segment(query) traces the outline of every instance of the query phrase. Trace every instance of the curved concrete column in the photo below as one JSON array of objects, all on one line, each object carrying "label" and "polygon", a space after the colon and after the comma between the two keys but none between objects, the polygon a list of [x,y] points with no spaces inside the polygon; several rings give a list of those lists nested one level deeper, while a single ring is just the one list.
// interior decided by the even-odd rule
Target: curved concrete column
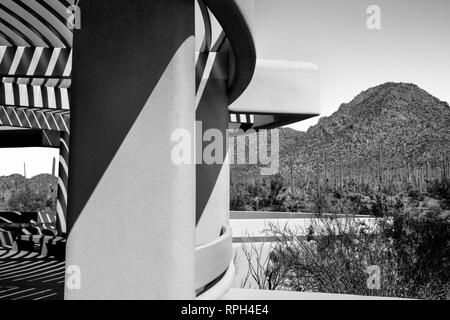
[{"label": "curved concrete column", "polygon": [[194,12],[193,1],[177,0],[151,1],[145,0],[81,1],[82,29],[76,31],[74,37],[73,107],[71,117],[71,141],[68,214],[67,266],[79,266],[81,280],[79,288],[65,289],[66,299],[194,299],[195,252],[194,247],[195,213],[195,165],[175,165],[171,159],[172,144],[171,133],[181,127],[194,136]]}]

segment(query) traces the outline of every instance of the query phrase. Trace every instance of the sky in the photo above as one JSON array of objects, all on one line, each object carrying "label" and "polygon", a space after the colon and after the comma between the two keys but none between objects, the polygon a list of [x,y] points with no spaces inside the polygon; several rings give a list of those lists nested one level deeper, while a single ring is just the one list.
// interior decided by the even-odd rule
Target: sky
[{"label": "sky", "polygon": [[[444,0],[296,0],[255,0],[255,40],[258,58],[305,61],[317,64],[320,72],[321,116],[328,116],[337,110],[340,104],[351,101],[357,94],[369,88],[389,81],[414,83],[431,94],[444,101],[450,102],[450,0]],[[23,173],[23,163],[26,163],[28,178],[40,173],[51,173],[51,165],[53,157],[59,158],[57,149],[32,148],[22,149],[0,149],[0,176],[15,173]],[[370,5],[376,5],[380,8],[381,30],[370,30],[366,27],[369,16],[366,11]],[[304,130],[317,123],[319,116],[309,120],[290,125],[293,129]]]},{"label": "sky", "polygon": [[16,173],[24,175],[24,162],[26,165],[26,177],[29,178],[42,173],[52,174],[52,165],[53,157],[56,157],[55,175],[58,173],[58,166],[59,150],[54,148],[0,148],[0,176],[10,175],[11,174]]},{"label": "sky", "polygon": [[[317,65],[320,73],[321,116],[330,116],[342,104],[350,101],[361,92],[369,88],[389,81],[414,83],[431,94],[444,101],[450,102],[450,0],[444,0],[308,0],[255,0],[256,4],[255,41],[258,57],[270,59],[306,61]],[[376,5],[380,8],[381,30],[369,30],[366,24],[370,15],[365,12],[370,5]],[[303,131],[317,123],[319,116],[315,118],[291,125],[292,128]]]}]

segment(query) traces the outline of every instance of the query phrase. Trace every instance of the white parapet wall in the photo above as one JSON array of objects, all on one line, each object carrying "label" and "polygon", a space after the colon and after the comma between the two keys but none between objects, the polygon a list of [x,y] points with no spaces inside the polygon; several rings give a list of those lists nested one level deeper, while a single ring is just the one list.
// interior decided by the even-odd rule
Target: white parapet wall
[{"label": "white parapet wall", "polygon": [[[257,258],[263,262],[267,262],[268,256],[275,243],[274,240],[267,231],[271,225],[279,229],[285,228],[294,231],[299,236],[307,236],[309,226],[314,226],[316,232],[320,232],[320,228],[324,228],[325,224],[323,220],[317,218],[316,214],[306,213],[283,213],[261,212],[232,212],[230,221],[233,237],[233,244],[235,267],[235,276],[233,288],[239,288],[256,289],[257,285],[252,277],[248,276],[249,266],[249,262],[244,253],[244,248],[248,252],[257,249],[259,256],[258,258],[254,251],[250,261],[254,267],[258,264]],[[356,216],[351,218],[359,222],[364,222],[372,233],[376,230],[375,218],[367,216]],[[338,221],[345,225],[345,220],[350,218],[345,216],[337,216]]]}]

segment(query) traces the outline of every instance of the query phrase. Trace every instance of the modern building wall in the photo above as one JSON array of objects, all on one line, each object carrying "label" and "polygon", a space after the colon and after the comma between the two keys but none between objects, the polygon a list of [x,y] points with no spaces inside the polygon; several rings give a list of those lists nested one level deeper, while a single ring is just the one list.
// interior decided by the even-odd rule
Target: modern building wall
[{"label": "modern building wall", "polygon": [[66,299],[194,299],[195,165],[175,165],[171,160],[171,133],[181,127],[194,134],[194,2],[183,0],[156,1],[138,0],[134,1],[80,0],[83,13],[81,29],[74,33],[73,105],[71,119],[71,141],[68,216],[67,266],[74,265],[79,267],[81,272],[81,289],[66,289]]}]

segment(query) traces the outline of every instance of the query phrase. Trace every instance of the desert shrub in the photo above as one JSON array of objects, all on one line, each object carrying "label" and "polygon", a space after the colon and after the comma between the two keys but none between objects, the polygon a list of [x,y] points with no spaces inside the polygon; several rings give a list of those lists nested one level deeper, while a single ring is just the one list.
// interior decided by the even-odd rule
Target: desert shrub
[{"label": "desert shrub", "polygon": [[450,179],[444,179],[440,180],[435,180],[430,183],[429,184],[427,188],[428,193],[429,193],[442,199],[450,199]]},{"label": "desert shrub", "polygon": [[450,278],[450,222],[448,218],[441,215],[440,210],[431,210],[426,213],[420,212],[408,212],[392,216],[392,223],[382,227],[383,235],[393,241],[393,249],[395,252],[395,258],[399,268],[398,276],[405,289],[408,296],[426,298],[444,298],[449,290]]},{"label": "desert shrub", "polygon": [[305,196],[301,194],[297,194],[293,195],[292,194],[288,194],[285,198],[283,203],[283,207],[285,208],[287,212],[297,212],[306,210],[308,208],[305,200],[307,200]]},{"label": "desert shrub", "polygon": [[410,183],[408,183],[405,188],[402,194],[405,195],[415,201],[422,201],[424,200],[424,196],[422,192],[416,187],[414,186]]},{"label": "desert shrub", "polygon": [[448,180],[430,182],[426,194],[409,184],[407,188],[400,193],[394,194],[394,189],[388,189],[375,190],[367,185],[359,190],[335,189],[322,188],[318,191],[316,185],[312,184],[292,194],[290,184],[278,173],[278,175],[263,177],[247,183],[236,181],[231,183],[230,192],[230,209],[235,210],[252,210],[297,212],[304,211],[318,213],[355,214],[370,215],[378,217],[382,217],[397,206],[403,206],[402,202],[409,205],[414,204],[418,205],[430,198],[437,199],[442,209],[450,209],[450,184]]},{"label": "desert shrub", "polygon": [[362,214],[369,214],[368,212],[364,212],[367,206],[366,199],[363,195],[356,193],[350,193],[343,196],[337,201],[332,201],[333,206],[329,213],[341,214],[345,215]]},{"label": "desert shrub", "polygon": [[339,199],[343,197],[344,196],[344,192],[343,194],[342,190],[337,189],[332,192],[334,193],[332,193],[334,198]]},{"label": "desert shrub", "polygon": [[287,186],[286,186],[282,176],[279,174],[275,174],[277,175],[271,176],[268,180],[268,195],[267,199],[268,203],[267,202],[268,206],[282,206],[286,195]]},{"label": "desert shrub", "polygon": [[313,212],[319,213],[327,213],[347,215],[369,215],[377,217],[381,217],[393,211],[401,209],[403,207],[403,203],[399,198],[393,197],[388,197],[384,194],[380,193],[368,196],[357,193],[338,193],[334,192],[330,193],[313,194],[311,198]]},{"label": "desert shrub", "polygon": [[[267,280],[262,280],[261,275],[267,275],[271,271],[276,273],[277,287],[292,290],[361,295],[430,299],[444,299],[449,289],[450,223],[447,218],[441,217],[438,212],[422,216],[413,215],[409,212],[405,212],[401,206],[394,206],[384,215],[369,223],[359,220],[352,216],[342,219],[334,217],[323,217],[312,221],[308,230],[282,228],[272,225],[266,233],[275,238],[275,244],[269,257],[266,270],[260,266],[259,278],[260,284]],[[367,267],[373,265],[377,266],[381,269],[380,290],[369,289],[367,285],[368,274]]]},{"label": "desert shrub", "polygon": [[53,209],[53,203],[52,199],[47,197],[47,193],[37,192],[29,188],[23,188],[25,189],[15,190],[11,195],[8,202],[8,209],[10,210],[26,212],[40,211],[44,211],[47,209]]},{"label": "desert shrub", "polygon": [[444,179],[442,180],[435,180],[428,184],[427,188],[427,192],[432,196],[443,201],[447,208],[449,208],[450,206],[450,179]]},{"label": "desert shrub", "polygon": [[393,180],[392,180],[382,184],[380,187],[380,192],[389,196],[393,196],[397,194],[398,191],[396,186]]},{"label": "desert shrub", "polygon": [[250,196],[246,189],[244,184],[242,183],[233,183],[230,187],[230,209],[233,210],[245,210],[245,208],[246,204],[250,203]]},{"label": "desert shrub", "polygon": [[245,184],[240,182],[231,184],[230,189],[230,206],[231,210],[248,210],[250,206],[254,210],[288,211],[287,210],[284,204],[289,195],[287,192],[287,187],[284,180],[280,174],[273,175]]},{"label": "desert shrub", "polygon": [[246,190],[249,196],[248,202],[251,207],[255,210],[260,210],[260,208],[265,207],[267,202],[267,198],[269,193],[263,182],[255,181],[257,182],[247,185],[247,190]]},{"label": "desert shrub", "polygon": [[248,263],[247,277],[240,283],[244,287],[246,286],[250,277],[254,280],[254,282],[258,289],[271,290],[276,290],[284,288],[286,269],[287,264],[282,260],[284,257],[278,254],[280,250],[271,250],[268,254],[264,254],[266,243],[243,242],[242,251]]},{"label": "desert shrub", "polygon": [[404,205],[402,201],[398,198],[389,198],[383,194],[377,194],[373,197],[374,199],[370,212],[370,215],[377,217],[386,217],[400,212],[404,209]]},{"label": "desert shrub", "polygon": [[320,214],[327,212],[329,208],[329,198],[327,194],[323,192],[319,193],[313,193],[310,198],[311,199],[311,203],[312,205],[310,207],[311,211],[315,213]]},{"label": "desert shrub", "polygon": [[[277,244],[273,250],[279,261],[285,264],[284,284],[292,290],[363,295],[382,295],[389,296],[393,295],[392,285],[394,281],[392,276],[395,262],[392,256],[392,252],[388,248],[388,243],[378,236],[368,233],[369,226],[362,222],[352,218],[345,219],[321,218],[312,223],[308,231],[307,237],[299,237],[299,230],[282,229],[272,226],[270,231],[275,238]],[[371,265],[378,265],[386,276],[382,279],[384,292],[375,291],[368,288],[366,283],[368,276],[365,269]]]}]

